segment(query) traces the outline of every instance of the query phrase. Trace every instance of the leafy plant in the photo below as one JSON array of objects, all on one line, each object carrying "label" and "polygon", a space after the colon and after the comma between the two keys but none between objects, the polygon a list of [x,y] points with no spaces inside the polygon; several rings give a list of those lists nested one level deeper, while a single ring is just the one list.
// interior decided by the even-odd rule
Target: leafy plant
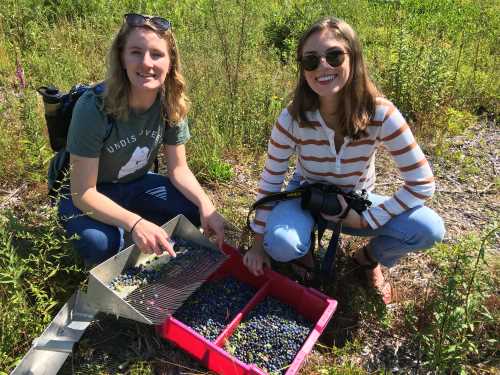
[{"label": "leafy plant", "polygon": [[424,355],[425,363],[428,368],[440,372],[453,373],[466,371],[468,363],[480,363],[483,358],[490,358],[495,352],[498,344],[495,327],[499,311],[490,311],[486,303],[494,291],[492,275],[486,269],[487,254],[486,250],[489,244],[498,236],[499,227],[491,229],[480,241],[477,237],[471,237],[453,245],[446,245],[442,244],[436,247],[432,254],[440,268],[440,277],[433,280],[429,288],[433,292],[420,314],[408,313],[407,317],[421,317],[412,323],[419,330],[415,332],[420,342]]},{"label": "leafy plant", "polygon": [[43,210],[35,212],[26,212],[22,220],[16,219],[12,212],[0,217],[2,224],[0,228],[0,326],[2,327],[0,337],[0,368],[9,368],[27,351],[32,340],[39,335],[51,320],[58,307],[75,291],[83,276],[82,271],[68,246],[68,242],[56,221],[54,209],[47,207]]},{"label": "leafy plant", "polygon": [[201,176],[208,181],[216,181],[225,182],[230,181],[234,174],[231,165],[228,163],[213,155],[210,159],[205,159],[204,161],[205,167],[201,171]]},{"label": "leafy plant", "polygon": [[436,143],[434,151],[437,157],[448,157],[448,154],[453,141],[449,138],[461,135],[468,135],[472,126],[479,120],[473,115],[466,111],[462,111],[451,108],[446,108],[440,115],[436,116],[435,121],[434,138]]}]

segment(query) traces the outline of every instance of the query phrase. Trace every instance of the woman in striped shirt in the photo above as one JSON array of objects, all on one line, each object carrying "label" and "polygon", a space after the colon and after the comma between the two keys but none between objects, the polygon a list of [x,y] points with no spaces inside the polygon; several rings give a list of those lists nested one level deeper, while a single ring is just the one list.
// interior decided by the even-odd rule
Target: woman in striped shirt
[{"label": "woman in striped shirt", "polygon": [[[353,29],[344,21],[334,18],[325,18],[312,25],[299,41],[297,52],[300,72],[292,102],[281,114],[272,131],[268,147],[268,156],[261,177],[257,199],[281,190],[291,155],[296,154],[297,162],[294,175],[286,190],[292,190],[304,183],[321,183],[334,185],[345,191],[367,190],[372,206],[360,214],[351,209],[342,221],[342,231],[351,235],[372,237],[369,243],[354,254],[354,260],[365,268],[369,283],[378,290],[387,304],[391,299],[391,287],[385,281],[379,264],[392,267],[404,254],[432,247],[435,242],[442,240],[445,231],[442,219],[432,210],[424,205],[424,201],[432,196],[435,188],[433,175],[430,166],[406,122],[396,107],[381,95],[369,77],[363,59],[359,40]],[[253,246],[244,256],[244,263],[253,274],[262,275],[264,266],[270,266],[270,257],[277,261],[286,262],[304,257],[312,263],[311,241],[314,219],[309,212],[301,208],[299,199],[259,207],[251,225],[255,234]],[[391,197],[371,193],[375,186],[375,156],[378,146],[383,146],[390,152],[405,182]],[[335,217],[321,215],[332,224],[338,222],[341,215]],[[345,208],[345,202],[340,195],[339,200]]]}]

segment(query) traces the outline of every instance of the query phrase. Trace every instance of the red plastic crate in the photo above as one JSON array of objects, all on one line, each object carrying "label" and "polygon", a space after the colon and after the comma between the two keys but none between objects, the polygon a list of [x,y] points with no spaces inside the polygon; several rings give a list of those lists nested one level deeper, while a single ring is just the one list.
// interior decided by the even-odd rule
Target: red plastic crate
[{"label": "red plastic crate", "polygon": [[292,307],[299,314],[315,323],[308,337],[287,370],[286,375],[296,374],[336,310],[337,301],[311,288],[307,288],[267,268],[261,277],[254,277],[242,263],[242,257],[237,250],[228,245],[224,245],[223,251],[231,257],[211,276],[212,280],[230,276],[256,288],[257,292],[247,304],[226,327],[214,341],[210,341],[172,316],[166,319],[164,323],[156,327],[161,336],[184,350],[205,365],[208,369],[221,374],[249,375],[266,374],[263,370],[253,364],[244,363],[227,352],[223,348],[225,341],[235,330],[250,310],[269,295]]}]

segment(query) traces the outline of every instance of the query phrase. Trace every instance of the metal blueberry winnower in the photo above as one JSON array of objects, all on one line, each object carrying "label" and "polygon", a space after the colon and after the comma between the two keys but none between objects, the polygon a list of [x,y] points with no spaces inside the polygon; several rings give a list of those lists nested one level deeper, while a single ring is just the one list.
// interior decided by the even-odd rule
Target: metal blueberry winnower
[{"label": "metal blueberry winnower", "polygon": [[[90,270],[87,292],[77,291],[63,307],[41,336],[35,339],[31,348],[11,374],[53,374],[57,372],[98,312],[113,314],[118,317],[127,318],[144,324],[155,325],[162,323],[225,262],[228,257],[213,244],[193,225],[183,215],[179,215],[162,226],[171,238],[178,239],[174,247],[178,257],[172,257],[166,252],[160,256],[142,253],[134,244]],[[188,244],[199,245],[194,247]]]},{"label": "metal blueberry winnower", "polygon": [[[87,292],[90,304],[98,311],[110,313],[119,317],[123,317],[147,324],[160,324],[178,308],[228,257],[210,242],[184,216],[180,215],[163,226],[171,238],[179,238],[200,246],[196,248],[190,248],[179,244],[181,240],[175,245],[177,257],[173,258],[166,252],[160,256],[143,253],[134,245],[112,257],[94,268],[90,272]],[[118,291],[111,285],[114,280],[128,269],[141,267],[145,282],[138,286],[123,285]]]}]

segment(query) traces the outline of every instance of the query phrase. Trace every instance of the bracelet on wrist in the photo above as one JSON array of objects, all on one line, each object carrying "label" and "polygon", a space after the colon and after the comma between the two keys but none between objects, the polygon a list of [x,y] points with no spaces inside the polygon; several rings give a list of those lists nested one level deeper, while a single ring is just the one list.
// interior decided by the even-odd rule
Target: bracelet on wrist
[{"label": "bracelet on wrist", "polygon": [[143,220],[143,217],[140,217],[133,225],[130,230],[129,233],[133,233],[134,230],[137,224],[142,220]]}]

